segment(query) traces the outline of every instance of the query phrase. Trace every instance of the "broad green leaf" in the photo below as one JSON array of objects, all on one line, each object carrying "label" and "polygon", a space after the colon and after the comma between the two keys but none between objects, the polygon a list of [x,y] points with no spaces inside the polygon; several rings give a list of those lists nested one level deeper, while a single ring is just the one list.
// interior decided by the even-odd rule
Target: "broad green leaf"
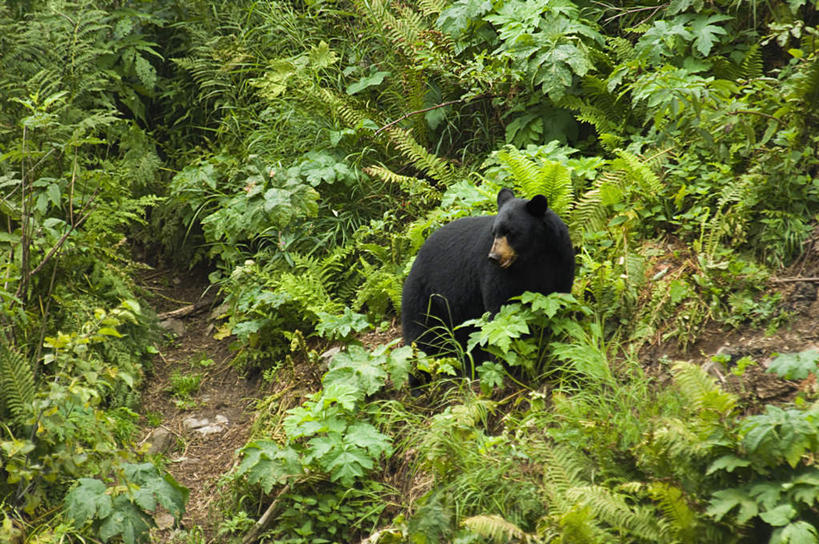
[{"label": "broad green leaf", "polygon": [[[815,526],[807,522],[801,520],[789,524],[782,528],[780,533],[778,534],[779,542],[791,544],[815,544],[819,543],[819,535]],[[773,544],[774,540],[772,537],[771,541]]]},{"label": "broad green leaf", "polygon": [[347,86],[346,93],[350,95],[354,95],[370,87],[377,86],[381,84],[385,78],[391,75],[391,72],[387,71],[377,71],[373,69],[370,74],[361,78],[357,81]]},{"label": "broad green leaf", "polygon": [[819,350],[811,349],[797,353],[788,353],[780,354],[773,359],[770,363],[767,370],[769,372],[790,380],[804,380],[811,374],[816,374],[819,361]]},{"label": "broad green leaf", "polygon": [[712,497],[706,512],[710,516],[718,521],[722,520],[729,512],[738,507],[738,511],[736,515],[736,521],[741,525],[745,523],[758,514],[758,507],[756,501],[751,498],[746,492],[738,488],[730,488],[715,492]]},{"label": "broad green leaf", "polygon": [[735,456],[737,455],[729,454],[719,458],[710,464],[706,472],[706,476],[721,470],[731,473],[737,468],[743,468],[751,465],[751,461]]},{"label": "broad green leaf", "polygon": [[79,528],[88,521],[96,519],[104,519],[112,513],[112,499],[106,492],[107,488],[104,483],[99,480],[91,478],[80,478],[77,485],[64,498],[66,515],[75,521]]},{"label": "broad green leaf", "polygon": [[359,422],[350,426],[344,436],[344,441],[349,442],[361,448],[365,448],[373,458],[377,458],[383,454],[390,456],[392,448],[390,437],[379,432],[375,427],[368,423]]},{"label": "broad green leaf", "polygon": [[797,513],[796,509],[791,504],[782,504],[771,510],[759,513],[759,517],[768,524],[777,527],[786,525]]}]

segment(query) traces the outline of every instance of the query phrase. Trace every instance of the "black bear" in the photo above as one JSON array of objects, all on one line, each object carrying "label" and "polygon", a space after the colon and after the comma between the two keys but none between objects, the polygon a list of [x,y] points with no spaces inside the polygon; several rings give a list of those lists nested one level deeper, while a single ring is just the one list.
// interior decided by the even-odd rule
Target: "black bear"
[{"label": "black bear", "polygon": [[[403,288],[402,299],[402,328],[405,345],[416,341],[419,348],[431,355],[447,351],[440,341],[441,326],[451,328],[487,312],[495,314],[508,299],[528,291],[549,294],[553,292],[570,292],[574,280],[575,254],[566,224],[549,208],[545,196],[538,195],[530,200],[515,198],[511,190],[504,188],[497,194],[498,214],[494,216],[465,217],[449,223],[432,234],[420,249]],[[454,337],[464,347],[470,331],[461,327]]]}]

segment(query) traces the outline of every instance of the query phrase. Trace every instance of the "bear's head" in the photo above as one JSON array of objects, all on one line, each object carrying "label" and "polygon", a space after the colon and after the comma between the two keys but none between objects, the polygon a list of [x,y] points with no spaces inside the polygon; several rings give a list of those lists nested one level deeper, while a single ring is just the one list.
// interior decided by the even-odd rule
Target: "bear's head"
[{"label": "bear's head", "polygon": [[548,203],[546,197],[540,194],[530,200],[515,198],[513,192],[509,189],[505,188],[500,190],[497,198],[498,204],[498,213],[493,223],[492,228],[493,243],[487,257],[502,268],[507,269],[517,261],[525,260],[530,255],[539,252],[543,240],[547,239],[546,225],[544,217],[548,209]]}]

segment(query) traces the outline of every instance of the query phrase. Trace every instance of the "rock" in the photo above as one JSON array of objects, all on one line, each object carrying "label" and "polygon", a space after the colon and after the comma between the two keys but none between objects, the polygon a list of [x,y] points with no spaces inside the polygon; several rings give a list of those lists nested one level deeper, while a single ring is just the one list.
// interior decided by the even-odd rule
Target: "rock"
[{"label": "rock", "polygon": [[152,431],[148,438],[150,445],[148,452],[149,455],[155,455],[167,453],[170,450],[174,443],[174,437],[168,430],[162,427],[158,427]]},{"label": "rock", "polygon": [[159,512],[154,517],[154,521],[156,525],[159,530],[164,530],[169,529],[173,527],[175,521],[173,516],[169,513],[165,512]]},{"label": "rock", "polygon": [[225,428],[229,423],[228,418],[220,414],[214,417],[213,421],[207,418],[203,418],[199,419],[190,415],[182,421],[186,428],[193,430],[203,435],[219,433],[223,432]]},{"label": "rock", "polygon": [[172,333],[178,337],[184,336],[186,330],[185,325],[181,320],[173,318],[168,318],[159,322],[160,327]]},{"label": "rock", "polygon": [[329,349],[320,355],[321,363],[324,369],[329,369],[329,364],[334,357],[341,351],[341,347],[337,346]]}]

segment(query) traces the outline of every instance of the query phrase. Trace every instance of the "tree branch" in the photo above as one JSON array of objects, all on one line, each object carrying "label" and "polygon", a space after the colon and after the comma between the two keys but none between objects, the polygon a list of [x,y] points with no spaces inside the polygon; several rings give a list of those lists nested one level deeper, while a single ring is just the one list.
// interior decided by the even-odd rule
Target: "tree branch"
[{"label": "tree branch", "polygon": [[374,134],[375,135],[393,126],[401,121],[410,117],[411,116],[427,112],[432,110],[467,101],[480,99],[493,96],[489,93],[484,93],[470,98],[463,98],[449,101],[425,108],[407,113],[395,120],[376,130]]}]

